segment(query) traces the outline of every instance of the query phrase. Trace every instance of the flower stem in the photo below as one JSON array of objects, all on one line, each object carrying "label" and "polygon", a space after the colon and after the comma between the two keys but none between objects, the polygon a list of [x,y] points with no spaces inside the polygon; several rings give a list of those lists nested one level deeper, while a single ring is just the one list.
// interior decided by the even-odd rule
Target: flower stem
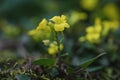
[{"label": "flower stem", "polygon": [[60,33],[56,32],[56,40],[58,48],[58,52],[57,59],[57,63],[60,69],[61,65],[61,58],[60,53],[61,55],[60,47],[59,34]]}]

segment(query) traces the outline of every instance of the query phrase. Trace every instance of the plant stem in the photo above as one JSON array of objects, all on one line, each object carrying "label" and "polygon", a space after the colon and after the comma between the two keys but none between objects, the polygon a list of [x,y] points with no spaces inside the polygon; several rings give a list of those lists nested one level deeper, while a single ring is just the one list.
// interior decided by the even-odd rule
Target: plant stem
[{"label": "plant stem", "polygon": [[60,42],[58,36],[59,38],[58,32],[56,32],[56,40],[58,48],[58,53],[57,58],[59,69],[61,66],[61,58],[60,53],[61,55],[60,46]]}]

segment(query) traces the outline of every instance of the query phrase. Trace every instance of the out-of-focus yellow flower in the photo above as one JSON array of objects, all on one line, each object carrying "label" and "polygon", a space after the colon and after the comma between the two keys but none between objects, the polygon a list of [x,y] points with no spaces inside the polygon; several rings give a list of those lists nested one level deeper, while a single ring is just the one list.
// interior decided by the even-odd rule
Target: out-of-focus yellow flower
[{"label": "out-of-focus yellow flower", "polygon": [[92,26],[90,26],[86,28],[86,32],[89,33],[93,33],[94,31],[94,27]]},{"label": "out-of-focus yellow flower", "polygon": [[86,30],[86,35],[79,38],[79,41],[85,41],[86,40],[92,43],[99,43],[100,41],[101,34],[102,30],[102,27],[100,18],[96,18],[95,20],[95,24],[92,26],[87,27]]},{"label": "out-of-focus yellow flower", "polygon": [[120,25],[119,21],[115,20],[110,22],[110,27],[111,29],[116,30],[119,26]]},{"label": "out-of-focus yellow flower", "polygon": [[72,26],[73,25],[79,21],[80,20],[85,20],[87,18],[87,14],[83,12],[73,11],[72,11],[70,15],[69,22]]},{"label": "out-of-focus yellow flower", "polygon": [[9,24],[3,27],[2,28],[3,31],[5,35],[9,36],[10,37],[14,37],[19,35],[20,34],[20,30],[19,27]]},{"label": "out-of-focus yellow flower", "polygon": [[103,12],[105,15],[107,17],[112,20],[115,19],[113,20],[118,20],[119,18],[119,10],[115,4],[111,3],[108,4],[104,6],[106,7],[103,8]]},{"label": "out-of-focus yellow flower", "polygon": [[95,25],[95,32],[100,33],[102,30],[102,25]]},{"label": "out-of-focus yellow flower", "polygon": [[103,30],[102,35],[105,36],[106,36],[109,31],[115,31],[119,26],[119,21],[115,20],[113,21],[103,21]]},{"label": "out-of-focus yellow flower", "polygon": [[101,25],[101,23],[102,23],[100,18],[98,17],[97,17],[94,22],[96,26],[97,25]]},{"label": "out-of-focus yellow flower", "polygon": [[98,43],[100,40],[100,34],[98,33],[94,34],[96,33],[92,33],[88,34],[85,36],[86,40],[87,40],[92,43]]},{"label": "out-of-focus yellow flower", "polygon": [[[49,45],[48,52],[49,54],[53,55],[58,53],[58,46],[56,41],[55,41]],[[59,46],[61,51],[62,49],[63,51],[63,44],[61,44]]]},{"label": "out-of-focus yellow flower", "polygon": [[94,26],[88,26],[90,27],[86,28],[86,32],[89,33],[100,33],[102,29],[102,26],[98,25]]},{"label": "out-of-focus yellow flower", "polygon": [[54,27],[53,25],[55,31],[58,31],[56,32],[60,31],[64,31],[65,28],[69,28],[70,27],[66,20],[66,16],[62,15],[60,16],[56,16],[51,19],[54,23]]},{"label": "out-of-focus yellow flower", "polygon": [[84,9],[89,10],[89,11],[94,10],[97,5],[99,1],[100,0],[80,0],[80,4]]},{"label": "out-of-focus yellow flower", "polygon": [[111,31],[112,32],[116,30],[117,28],[118,30],[119,25],[119,21],[117,20],[105,21],[101,21],[101,19],[100,18],[96,18],[95,21],[94,25],[92,26],[88,26],[86,29],[86,35],[79,38],[79,41],[86,41],[87,39],[88,42],[95,43],[99,43],[100,42],[100,38],[103,37],[104,37]]},{"label": "out-of-focus yellow flower", "polygon": [[96,26],[91,26],[86,29],[87,35],[86,33],[85,39],[90,42],[94,43],[98,43],[100,39],[100,35],[102,30],[102,26],[98,25],[94,25]]}]

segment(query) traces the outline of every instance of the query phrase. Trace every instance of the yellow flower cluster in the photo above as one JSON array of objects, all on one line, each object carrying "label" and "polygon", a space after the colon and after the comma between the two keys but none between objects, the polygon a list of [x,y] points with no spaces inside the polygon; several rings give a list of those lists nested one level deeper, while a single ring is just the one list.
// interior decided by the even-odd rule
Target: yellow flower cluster
[{"label": "yellow flower cluster", "polygon": [[60,50],[63,50],[63,46],[64,48],[63,44],[60,44],[59,47],[56,41],[51,42],[48,40],[43,40],[42,43],[43,41],[44,45],[49,46],[48,51],[49,54],[52,55],[59,53],[58,52],[58,48],[60,48]]},{"label": "yellow flower cluster", "polygon": [[37,27],[37,28],[32,30],[27,33],[34,38],[36,40],[40,40],[47,39],[51,37],[51,33],[52,31],[50,30],[53,30],[57,32],[60,31],[64,31],[65,28],[69,28],[69,24],[67,23],[66,16],[62,15],[60,16],[56,16],[50,19],[52,21],[49,22],[45,19],[42,20]]},{"label": "yellow flower cluster", "polygon": [[63,50],[63,44],[61,44],[58,46],[56,41],[55,41],[51,43],[50,44],[48,49],[48,53],[52,55],[59,53],[58,52],[58,48],[59,46],[60,50]]},{"label": "yellow flower cluster", "polygon": [[[57,54],[60,49],[60,52],[63,48],[63,44],[60,43],[59,45],[58,42],[54,41],[53,40],[53,38],[57,37],[52,34],[56,34],[56,32],[64,31],[66,29],[64,28],[69,28],[70,27],[68,23],[67,24],[66,16],[62,15],[60,16],[56,16],[50,19],[50,21],[48,21],[45,19],[42,20],[37,27],[37,28],[32,30],[27,33],[35,39],[39,41],[39,40],[43,40],[41,41],[45,44],[43,45],[49,46],[48,49],[48,53],[52,55],[55,54]],[[53,42],[49,42],[52,40]]]},{"label": "yellow flower cluster", "polygon": [[84,37],[80,37],[79,40],[82,41],[86,40],[92,43],[98,43],[100,39],[100,35],[102,30],[101,21],[98,17],[95,21],[95,25],[94,26],[90,26],[87,28],[86,29],[86,33],[87,33]]},{"label": "yellow flower cluster", "polygon": [[56,16],[50,19],[51,21],[48,22],[46,19],[43,19],[39,24],[36,29],[34,29],[28,32],[28,34],[34,38],[34,39],[38,40],[49,39],[51,37],[51,33],[52,31],[50,30],[53,30],[57,32],[60,31],[64,31],[65,28],[69,28],[69,24],[67,23],[66,16],[62,15],[60,16]]},{"label": "yellow flower cluster", "polygon": [[101,36],[105,36],[110,32],[108,31],[113,31],[117,29],[119,25],[119,21],[115,20],[111,21],[103,21],[103,22],[99,19],[101,18],[97,18],[96,17],[94,26],[88,26],[86,29],[86,35],[79,38],[79,41],[85,41],[86,40],[90,42],[91,43],[99,43],[100,41]]}]

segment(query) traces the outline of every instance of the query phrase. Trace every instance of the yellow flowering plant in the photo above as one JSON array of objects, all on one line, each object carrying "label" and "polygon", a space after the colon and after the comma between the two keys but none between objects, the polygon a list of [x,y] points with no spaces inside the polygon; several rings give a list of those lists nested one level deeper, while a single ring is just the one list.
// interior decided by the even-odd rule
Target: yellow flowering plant
[{"label": "yellow flowering plant", "polygon": [[[62,41],[64,37],[64,33],[63,32],[65,29],[70,27],[71,26],[67,23],[67,19],[65,15],[60,15],[62,16],[55,16],[48,21],[45,19],[42,20],[37,27],[37,28],[32,30],[28,32],[28,36],[29,35],[34,39],[40,41],[41,41],[48,47],[47,51],[48,49],[48,54],[53,55],[57,55],[57,58],[58,64],[61,60],[61,51],[62,51],[64,46],[63,45]],[[58,36],[63,36],[61,37]]]}]

